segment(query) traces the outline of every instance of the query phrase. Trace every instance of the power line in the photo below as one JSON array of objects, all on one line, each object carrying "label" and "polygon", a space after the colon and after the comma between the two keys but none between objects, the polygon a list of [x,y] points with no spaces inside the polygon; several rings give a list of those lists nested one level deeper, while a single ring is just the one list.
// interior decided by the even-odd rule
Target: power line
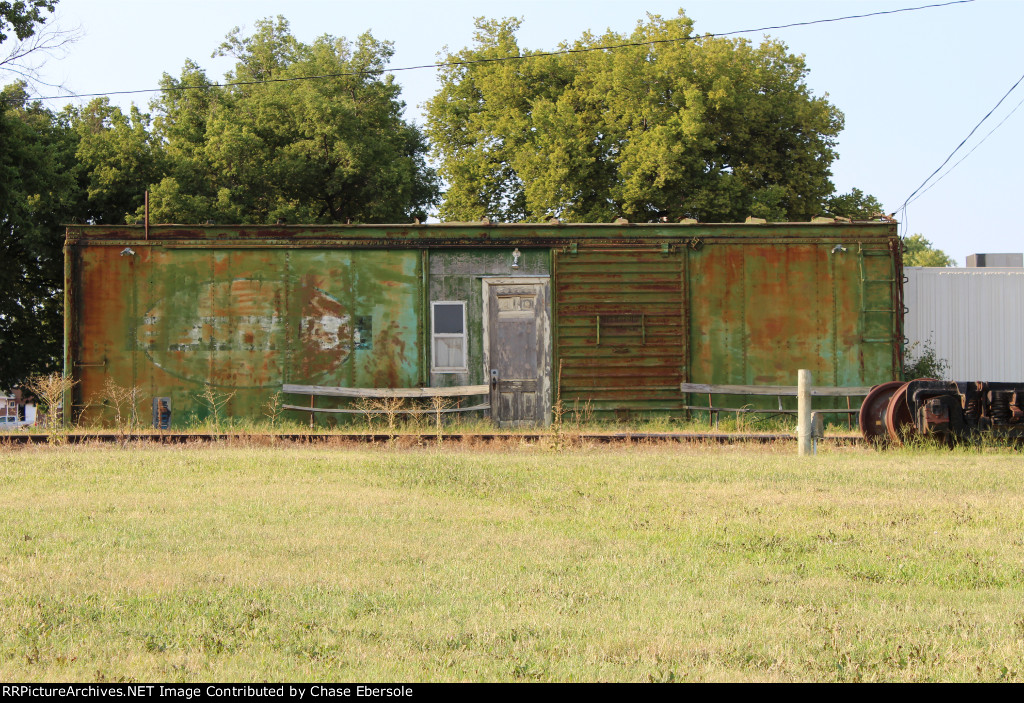
[{"label": "power line", "polygon": [[995,111],[1012,92],[1017,88],[1024,79],[1024,75],[1022,75],[974,127],[968,134],[953,150],[939,166],[911,193],[900,207],[890,216],[894,216],[898,213],[905,211],[912,198],[928,184],[931,179],[942,170],[945,166],[970,138]]},{"label": "power line", "polygon": [[1023,98],[1013,109],[968,152],[948,169],[938,178],[930,184],[915,197],[908,202],[907,205],[911,204],[922,197],[926,193],[948,175],[961,163],[975,151],[979,147],[997,130],[1024,104]]},{"label": "power line", "polygon": [[745,34],[807,26],[931,9],[975,2],[975,0],[951,0],[947,2],[919,6],[777,25],[719,33],[709,33],[695,37],[660,39],[611,45],[538,52],[518,56],[498,57],[446,62],[383,69],[267,79],[255,81],[239,81],[223,83],[210,83],[200,86],[182,86],[76,94],[76,93],[30,98],[35,101],[85,98],[218,88],[336,78],[375,75],[427,69],[433,69],[522,60],[535,58],[648,46],[656,44],[689,42],[696,39],[719,38]]}]

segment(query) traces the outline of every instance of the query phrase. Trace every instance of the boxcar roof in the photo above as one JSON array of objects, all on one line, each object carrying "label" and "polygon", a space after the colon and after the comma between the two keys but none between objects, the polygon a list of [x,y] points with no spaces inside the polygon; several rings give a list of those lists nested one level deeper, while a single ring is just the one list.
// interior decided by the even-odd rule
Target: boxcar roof
[{"label": "boxcar roof", "polygon": [[66,228],[69,244],[116,245],[128,242],[143,244],[169,243],[216,247],[226,245],[291,246],[409,248],[441,246],[561,246],[573,243],[600,245],[627,244],[651,244],[678,242],[820,240],[824,242],[891,238],[897,235],[895,222],[822,220],[806,223],[704,223],[692,224],[670,223],[539,223],[493,224],[484,222],[416,224],[289,225],[184,225],[180,224],[140,225],[71,225]]}]

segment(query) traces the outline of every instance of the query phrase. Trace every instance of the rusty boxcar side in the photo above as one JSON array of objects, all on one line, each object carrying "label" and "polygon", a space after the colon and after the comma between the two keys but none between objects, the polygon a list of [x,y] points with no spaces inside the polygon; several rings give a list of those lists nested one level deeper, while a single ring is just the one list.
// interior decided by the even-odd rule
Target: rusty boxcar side
[{"label": "rusty boxcar side", "polygon": [[[694,400],[679,393],[679,383],[791,384],[798,368],[811,368],[819,384],[863,387],[900,376],[902,317],[900,244],[892,223],[733,224],[495,225],[488,224],[305,226],[75,226],[67,229],[65,368],[78,382],[69,401],[85,421],[110,414],[102,403],[104,383],[139,389],[138,410],[147,416],[157,399],[166,405],[173,426],[203,419],[209,410],[200,397],[207,388],[232,397],[224,411],[233,416],[260,419],[263,405],[284,383],[358,387],[450,386],[487,383],[493,365],[506,365],[510,401],[546,423],[556,393],[566,402],[587,402],[600,415],[677,414]],[[750,398],[718,398],[723,402],[750,403]]]}]

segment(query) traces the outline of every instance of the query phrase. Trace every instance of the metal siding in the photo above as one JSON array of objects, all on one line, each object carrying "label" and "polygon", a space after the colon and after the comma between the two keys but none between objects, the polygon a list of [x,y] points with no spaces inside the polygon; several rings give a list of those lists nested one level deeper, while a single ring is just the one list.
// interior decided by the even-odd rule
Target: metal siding
[{"label": "metal siding", "polygon": [[[132,281],[139,262],[130,257],[121,257],[117,248],[105,247],[83,251],[79,257],[75,280],[77,288],[71,313],[75,315],[74,327],[77,333],[74,339],[77,348],[71,350],[77,384],[73,389],[75,405],[82,406],[82,399],[100,409],[104,381],[108,375],[115,374],[123,386],[134,386],[131,336],[127,330],[132,321],[128,314],[131,309]],[[142,252],[140,257],[148,256],[148,252]]]},{"label": "metal siding", "polygon": [[[897,343],[893,330],[897,296],[888,248],[875,248],[881,255],[870,260],[872,283],[864,282],[855,244],[848,242],[846,252],[833,252],[834,243],[740,242],[707,246],[690,254],[691,382],[744,385],[794,385],[798,369],[809,369],[818,385],[865,386],[892,379],[896,373],[893,350]],[[732,408],[750,404],[765,408],[779,401],[747,396],[715,396],[715,403]],[[863,309],[888,311],[865,313]],[[784,407],[796,401],[782,400]]]},{"label": "metal siding", "polygon": [[[898,255],[892,252],[899,250],[900,245],[892,241],[887,248],[874,243],[859,242],[856,246],[856,256],[858,260],[861,326],[860,345],[862,375],[864,382],[856,385],[872,385],[897,378],[899,374],[899,343],[901,339],[902,297],[900,293],[900,264]],[[878,369],[892,368],[892,374],[887,377],[878,375]],[[843,256],[855,253],[851,247]]]},{"label": "metal siding", "polygon": [[[208,383],[217,393],[234,394],[225,409],[229,416],[261,418],[264,402],[286,382],[313,385],[380,386],[415,386],[419,376],[418,305],[419,301],[419,252],[203,248],[170,248],[136,245],[136,256],[120,256],[116,247],[90,247],[80,250],[79,293],[76,310],[79,339],[76,402],[93,416],[102,411],[103,386],[108,378],[122,387],[141,386],[140,414],[144,422],[153,397],[171,397],[175,426],[206,418],[207,410],[200,397]],[[356,344],[358,324],[372,331],[370,344]],[[106,366],[89,365],[102,360]]]},{"label": "metal siding", "polygon": [[905,318],[905,333],[910,346],[931,340],[938,357],[947,360],[950,366],[948,374],[953,381],[973,381],[1021,382],[1024,378],[1024,356],[1020,351],[1024,346],[1024,270],[1018,269],[906,267],[905,301],[908,311]]}]

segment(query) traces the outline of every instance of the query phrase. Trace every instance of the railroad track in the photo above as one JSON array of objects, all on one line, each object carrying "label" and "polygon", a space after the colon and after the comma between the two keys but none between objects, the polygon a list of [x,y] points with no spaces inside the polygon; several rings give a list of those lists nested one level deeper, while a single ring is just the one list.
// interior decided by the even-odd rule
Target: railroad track
[{"label": "railroad track", "polygon": [[[436,443],[437,433],[408,434],[324,433],[283,433],[279,434],[174,432],[146,433],[76,432],[66,435],[65,440],[68,444],[116,443],[186,444],[243,441],[266,442],[274,441],[303,444],[356,443],[375,444],[395,441],[420,445]],[[794,435],[786,433],[658,433],[627,432],[623,433],[562,433],[560,441],[611,444],[656,443],[765,444],[797,440]],[[511,441],[536,442],[543,440],[555,441],[556,435],[549,433],[473,433],[469,434],[443,434],[443,442],[459,444],[507,442]],[[7,433],[0,436],[0,445],[18,445],[45,444],[50,440],[48,433]],[[854,445],[864,441],[860,436],[854,435],[825,436],[823,442],[836,445]]]}]

